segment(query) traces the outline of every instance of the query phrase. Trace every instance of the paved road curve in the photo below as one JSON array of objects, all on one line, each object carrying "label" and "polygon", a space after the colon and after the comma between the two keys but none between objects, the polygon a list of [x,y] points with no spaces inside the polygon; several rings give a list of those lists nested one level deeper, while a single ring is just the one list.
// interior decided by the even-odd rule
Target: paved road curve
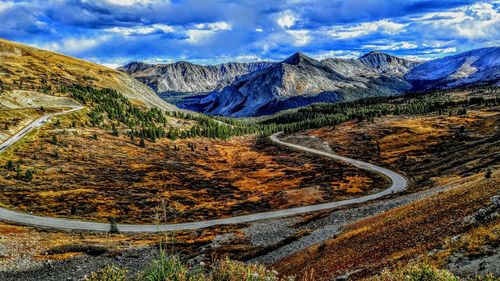
[{"label": "paved road curve", "polygon": [[[271,136],[271,140],[276,143],[293,149],[326,157],[345,162],[365,170],[375,172],[383,175],[387,177],[391,180],[391,184],[389,188],[381,192],[362,197],[339,201],[275,211],[271,211],[227,218],[185,223],[156,225],[150,224],[117,224],[118,230],[122,232],[150,232],[173,231],[206,228],[210,226],[236,224],[250,222],[266,219],[283,217],[301,214],[364,202],[382,197],[386,195],[404,190],[408,185],[407,181],[402,175],[387,169],[361,161],[293,144],[279,140],[278,137],[281,133],[277,133]],[[100,223],[58,218],[36,216],[5,209],[0,207],[0,220],[2,220],[40,227],[67,230],[109,231],[111,226],[107,223]],[[0,153],[6,148],[35,128],[43,124],[46,120],[54,115],[46,116],[35,121],[15,135],[13,141],[7,140],[1,147]],[[63,113],[67,113],[82,108],[74,108]]]},{"label": "paved road curve", "polygon": [[85,107],[81,106],[71,106],[69,110],[64,111],[45,115],[35,120],[27,126],[8,139],[0,145],[0,153],[4,152],[6,149],[16,142],[22,138],[31,131],[36,128],[41,126],[46,123],[48,119],[55,116],[65,114],[83,109]]}]

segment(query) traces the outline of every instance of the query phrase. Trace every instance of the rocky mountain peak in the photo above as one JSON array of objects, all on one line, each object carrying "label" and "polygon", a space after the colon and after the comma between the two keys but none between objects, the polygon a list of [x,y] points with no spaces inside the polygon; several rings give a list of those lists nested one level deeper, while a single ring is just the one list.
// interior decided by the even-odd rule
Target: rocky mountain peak
[{"label": "rocky mountain peak", "polygon": [[284,60],[283,63],[289,64],[292,65],[297,65],[304,62],[315,62],[315,60],[311,58],[300,52],[296,52],[291,56]]},{"label": "rocky mountain peak", "polygon": [[193,64],[187,61],[177,61],[179,62],[175,62],[174,65],[181,66],[188,66],[193,65]]},{"label": "rocky mountain peak", "polygon": [[152,65],[146,63],[140,62],[131,62],[117,69],[120,71],[122,71],[127,73],[130,74],[141,71],[143,71],[150,68]]},{"label": "rocky mountain peak", "polygon": [[360,62],[364,65],[370,68],[375,69],[378,73],[391,75],[392,76],[401,76],[407,73],[411,69],[419,64],[419,63],[380,52],[372,51],[360,57],[358,60]]},{"label": "rocky mountain peak", "polygon": [[374,51],[369,52],[363,55],[359,58],[360,61],[369,63],[373,66],[377,65],[391,63],[389,62],[395,61],[402,62],[407,60],[397,57],[385,53]]}]

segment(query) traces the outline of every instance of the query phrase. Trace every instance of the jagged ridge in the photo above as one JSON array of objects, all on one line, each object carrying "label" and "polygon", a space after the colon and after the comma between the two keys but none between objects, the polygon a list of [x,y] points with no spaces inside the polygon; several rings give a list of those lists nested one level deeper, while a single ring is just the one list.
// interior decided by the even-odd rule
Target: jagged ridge
[{"label": "jagged ridge", "polygon": [[137,62],[130,63],[124,66],[119,68],[119,70],[129,73],[135,78],[151,87],[155,92],[160,93],[176,92],[177,93],[197,93],[210,92],[214,90],[219,89],[231,83],[237,77],[242,75],[269,67],[272,63],[266,62],[244,63],[229,63],[205,66],[182,61],[170,64],[162,64],[154,65]]},{"label": "jagged ridge", "polygon": [[355,99],[372,95],[393,95],[410,88],[409,84],[404,81],[401,77],[409,66],[416,63],[379,53],[369,54],[358,59],[345,60],[337,59],[326,60],[321,62],[313,59],[301,53],[297,53],[282,61],[267,68],[241,77],[220,91],[215,91],[207,97],[193,103],[189,101],[178,104],[182,107],[202,111],[206,113],[237,117],[269,114],[284,109],[306,105],[313,102],[332,102]]}]

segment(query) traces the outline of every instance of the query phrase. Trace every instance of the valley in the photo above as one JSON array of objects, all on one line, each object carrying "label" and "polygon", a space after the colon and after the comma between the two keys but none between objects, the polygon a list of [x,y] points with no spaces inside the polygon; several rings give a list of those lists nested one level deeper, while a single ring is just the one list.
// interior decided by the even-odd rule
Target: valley
[{"label": "valley", "polygon": [[[120,223],[132,222],[155,223],[157,215],[166,213],[166,217],[160,220],[164,223],[202,220],[319,203],[344,199],[354,196],[361,196],[386,187],[388,183],[385,179],[370,173],[325,159],[310,157],[299,152],[291,153],[264,141],[249,137],[236,138],[229,141],[217,141],[206,139],[173,141],[163,140],[147,144],[146,148],[140,148],[127,137],[115,137],[106,132],[90,128],[72,128],[70,119],[60,118],[60,125],[54,125],[54,121],[42,129],[36,139],[23,141],[2,156],[4,162],[12,161],[20,164],[23,170],[30,169],[38,171],[31,182],[17,180],[14,173],[5,168],[2,172],[2,204],[20,211],[43,215],[96,220],[106,222],[109,217],[117,217]],[[59,144],[50,143],[54,135]],[[109,157],[110,148],[113,152],[113,158]],[[108,174],[114,174],[113,178],[108,178]]]}]

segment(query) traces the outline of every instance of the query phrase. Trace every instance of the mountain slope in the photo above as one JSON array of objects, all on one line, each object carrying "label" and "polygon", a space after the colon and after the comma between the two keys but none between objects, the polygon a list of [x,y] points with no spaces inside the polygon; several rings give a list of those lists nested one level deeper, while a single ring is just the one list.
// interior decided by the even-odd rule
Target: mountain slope
[{"label": "mountain slope", "polygon": [[152,88],[157,94],[166,93],[199,93],[210,92],[216,89],[219,89],[231,83],[233,79],[239,76],[268,67],[273,64],[266,62],[244,63],[230,63],[206,66],[193,64],[188,62],[181,61],[176,63],[154,65],[137,62],[133,62],[119,68],[118,70],[125,72]]},{"label": "mountain slope", "polygon": [[385,75],[393,77],[401,77],[414,67],[420,63],[400,58],[383,53],[377,52],[370,52],[357,59],[328,58],[322,61],[322,63],[342,74],[353,79],[367,77],[377,77],[381,75]]},{"label": "mountain slope", "polygon": [[411,82],[414,90],[426,90],[436,88],[448,88],[465,85],[478,83],[491,84],[498,83],[500,79],[500,47],[492,47],[473,50],[444,58],[428,61],[412,69],[409,73],[405,75],[405,79]]},{"label": "mountain slope", "polygon": [[150,88],[124,73],[97,64],[51,52],[42,50],[2,39],[0,39],[0,90],[4,91],[17,90],[29,90],[47,93],[59,94],[61,86],[68,86],[76,84],[101,88],[110,88],[114,89],[138,105],[146,107],[155,107],[166,110],[173,110],[175,107],[167,103],[157,96]]},{"label": "mountain slope", "polygon": [[[231,84],[219,91],[215,91],[211,94],[194,103],[190,101],[178,104],[181,107],[206,112],[204,113],[237,117],[266,115],[281,110],[305,105],[315,102],[333,102],[345,100],[352,100],[368,96],[393,95],[409,88],[410,85],[397,76],[392,77],[384,73],[397,73],[391,69],[404,69],[400,66],[394,67],[397,61],[391,65],[371,57],[364,57],[365,60],[340,60],[319,62],[300,53],[296,53],[282,62],[273,65],[265,69],[239,77]],[[396,61],[385,54],[387,61]],[[364,77],[360,77],[360,73],[365,73]]]}]

